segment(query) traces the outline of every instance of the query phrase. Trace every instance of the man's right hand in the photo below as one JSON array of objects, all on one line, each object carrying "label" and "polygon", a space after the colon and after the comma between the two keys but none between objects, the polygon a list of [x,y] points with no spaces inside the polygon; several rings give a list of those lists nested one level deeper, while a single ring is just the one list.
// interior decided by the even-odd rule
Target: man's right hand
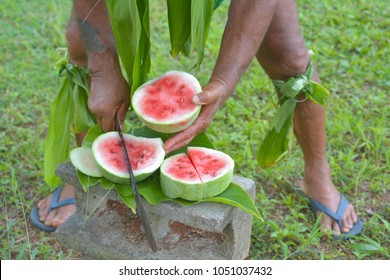
[{"label": "man's right hand", "polygon": [[117,111],[121,125],[125,119],[130,103],[130,92],[128,84],[120,72],[116,71],[108,71],[104,70],[94,73],[92,73],[90,95],[88,101],[88,106],[90,110],[95,116],[98,123],[104,131],[111,131],[116,129],[115,124],[115,115]]}]

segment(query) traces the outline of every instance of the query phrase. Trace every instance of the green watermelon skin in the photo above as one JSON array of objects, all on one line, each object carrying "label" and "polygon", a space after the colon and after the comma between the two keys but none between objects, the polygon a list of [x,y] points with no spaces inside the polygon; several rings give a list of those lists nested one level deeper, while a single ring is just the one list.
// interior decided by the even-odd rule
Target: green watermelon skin
[{"label": "green watermelon skin", "polygon": [[[194,151],[198,151],[217,156],[226,161],[226,165],[220,174],[213,178],[201,179],[202,174],[198,174],[201,172],[197,170],[198,179],[190,181],[183,178],[178,178],[174,171],[169,170],[172,165],[172,161],[180,157],[187,157],[187,154],[181,154],[170,157],[164,161],[160,169],[160,176],[161,188],[164,194],[171,198],[182,198],[191,201],[200,201],[217,195],[223,192],[230,184],[233,178],[234,166],[234,161],[227,155],[219,151],[201,147],[188,147],[189,154]],[[205,168],[207,171],[207,162]],[[200,171],[201,168],[197,167]],[[186,166],[182,167],[186,169]]]}]

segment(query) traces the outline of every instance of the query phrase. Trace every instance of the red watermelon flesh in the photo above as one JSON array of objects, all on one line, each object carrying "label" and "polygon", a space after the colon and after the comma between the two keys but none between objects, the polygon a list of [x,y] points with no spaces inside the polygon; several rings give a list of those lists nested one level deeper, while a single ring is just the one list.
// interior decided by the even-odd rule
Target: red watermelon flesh
[{"label": "red watermelon flesh", "polygon": [[178,74],[171,74],[173,75],[166,76],[144,87],[148,94],[143,95],[140,100],[140,104],[144,104],[141,108],[143,114],[145,115],[161,121],[168,120],[175,116],[192,112],[196,106],[192,101],[192,96],[196,94],[195,90],[186,84],[184,82]]},{"label": "red watermelon flesh", "polygon": [[200,147],[188,147],[188,152],[172,156],[166,159],[161,166],[160,171],[160,178],[161,188],[165,195],[171,198],[175,198],[179,197],[192,201],[197,201],[217,195],[225,190],[230,184],[233,177],[234,167],[234,162],[232,158],[225,153],[208,148]]},{"label": "red watermelon flesh", "polygon": [[[153,163],[157,152],[155,148],[150,143],[146,143],[142,141],[125,139],[127,140],[125,142],[131,166],[134,171],[143,169]],[[127,170],[123,153],[120,138],[116,135],[114,135],[110,138],[106,138],[106,141],[101,142],[97,148],[98,148],[103,159],[109,162],[111,168],[116,171],[120,171]]]},{"label": "red watermelon flesh", "polygon": [[174,161],[170,163],[169,168],[165,171],[177,179],[188,181],[196,181],[200,180],[202,182],[208,181],[216,177],[224,170],[229,166],[228,160],[215,154],[210,154],[207,149],[191,148],[188,149],[188,156],[182,153],[180,156],[176,157]]},{"label": "red watermelon flesh", "polygon": [[184,154],[181,154],[176,156],[169,166],[166,171],[170,174],[174,175],[175,178],[185,181],[192,182],[199,182],[199,177],[197,172],[188,156]]},{"label": "red watermelon flesh", "polygon": [[188,154],[189,158],[190,158],[192,163],[195,167],[198,174],[202,182],[203,181],[208,181],[218,176],[223,169],[224,171],[227,165],[228,167],[228,162],[225,158],[219,157],[214,154],[212,155],[208,153],[203,150],[195,149],[189,149]]}]

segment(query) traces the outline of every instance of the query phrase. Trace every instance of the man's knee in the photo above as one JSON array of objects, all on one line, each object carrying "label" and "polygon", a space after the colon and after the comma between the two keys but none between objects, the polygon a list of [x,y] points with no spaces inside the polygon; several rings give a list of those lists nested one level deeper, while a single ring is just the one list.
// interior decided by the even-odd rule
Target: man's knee
[{"label": "man's knee", "polygon": [[264,69],[269,76],[274,79],[284,79],[304,73],[309,63],[310,57],[303,41],[301,38],[289,38],[285,40],[276,40],[272,42],[267,42],[267,45],[262,46],[257,53],[257,58]]}]

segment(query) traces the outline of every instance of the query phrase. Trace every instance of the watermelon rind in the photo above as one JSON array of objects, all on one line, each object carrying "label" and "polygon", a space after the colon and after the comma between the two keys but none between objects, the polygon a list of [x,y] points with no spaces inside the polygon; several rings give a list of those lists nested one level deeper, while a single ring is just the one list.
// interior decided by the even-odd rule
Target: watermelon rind
[{"label": "watermelon rind", "polygon": [[177,117],[173,117],[168,120],[163,121],[144,115],[141,110],[140,100],[142,95],[144,94],[145,89],[148,85],[153,83],[157,80],[162,78],[168,75],[180,75],[180,77],[198,93],[202,92],[202,87],[196,78],[190,74],[182,71],[177,71],[173,70],[166,73],[160,77],[153,80],[147,82],[140,86],[134,93],[132,97],[132,106],[136,114],[141,121],[147,126],[153,130],[164,133],[173,133],[178,132],[183,130],[189,126],[195,121],[199,114],[202,106],[197,105],[192,111],[186,114],[183,114]]},{"label": "watermelon rind", "polygon": [[234,161],[230,156],[220,151],[215,151],[217,150],[201,147],[188,147],[188,152],[192,149],[196,149],[204,151],[208,153],[217,155],[227,160],[227,164],[224,170],[217,176],[207,180],[195,182],[188,182],[178,179],[173,178],[167,171],[171,160],[180,155],[175,155],[166,159],[161,166],[160,171],[160,178],[161,188],[164,194],[171,198],[182,198],[191,201],[198,201],[213,197],[221,193],[228,188],[232,180],[234,171]]},{"label": "watermelon rind", "polygon": [[[100,144],[105,141],[120,140],[118,132],[113,131],[105,133],[96,138],[92,145],[92,151],[100,171],[104,177],[111,181],[115,183],[124,184],[128,184],[130,176],[127,169],[123,170],[116,170],[110,167],[109,163],[105,160],[101,153],[99,149]],[[156,156],[152,164],[140,170],[133,170],[134,177],[137,182],[139,182],[145,179],[151,175],[159,168],[163,161],[165,156],[165,152],[163,148],[163,142],[161,138],[152,138],[138,137],[128,134],[123,133],[124,141],[139,141],[153,145],[156,149]],[[119,156],[124,156],[122,149]]]},{"label": "watermelon rind", "polygon": [[102,173],[101,173],[93,155],[92,149],[89,147],[79,147],[70,151],[70,153],[69,157],[71,162],[75,168],[84,174],[93,177],[103,177]]}]

